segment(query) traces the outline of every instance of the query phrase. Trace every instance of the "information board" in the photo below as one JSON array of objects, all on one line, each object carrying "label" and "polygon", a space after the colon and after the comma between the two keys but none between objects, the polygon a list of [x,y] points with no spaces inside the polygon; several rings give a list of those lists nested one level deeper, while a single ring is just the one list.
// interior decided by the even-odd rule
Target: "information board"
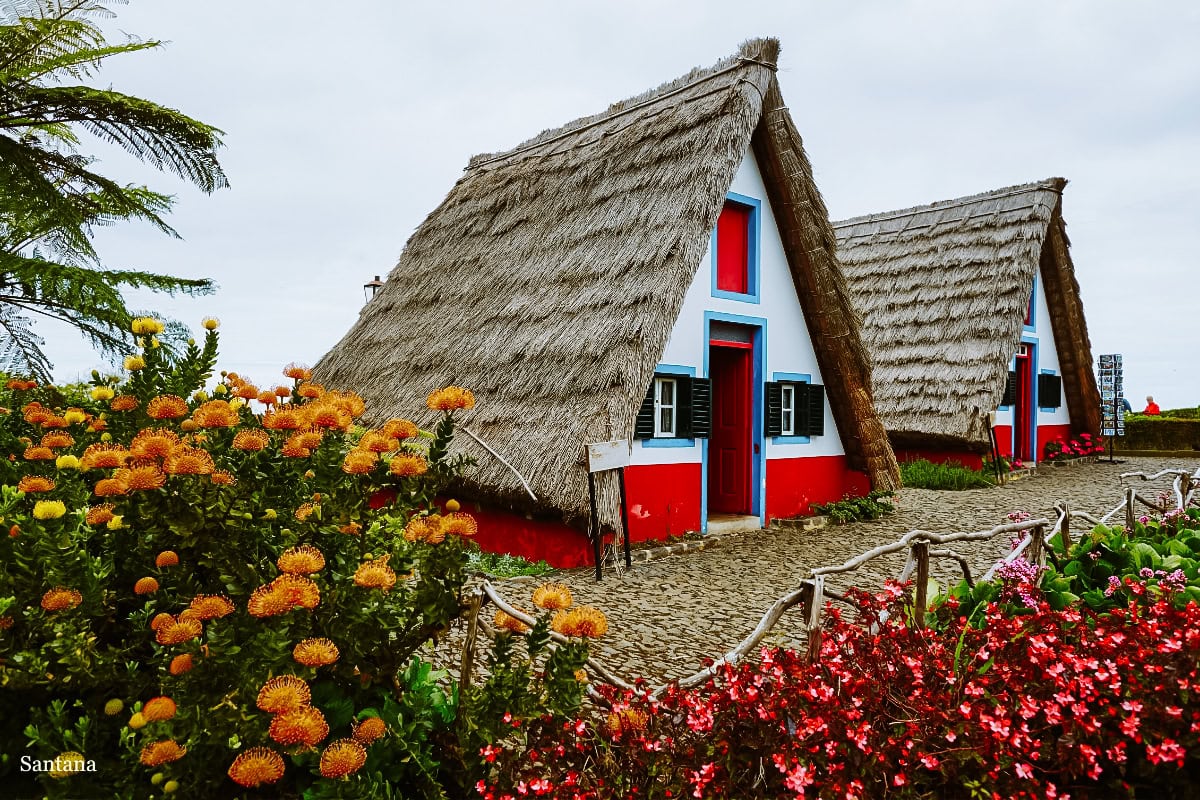
[{"label": "information board", "polygon": [[1121,354],[1101,354],[1099,358],[1099,386],[1101,397],[1102,421],[1101,435],[1106,437],[1123,436],[1125,431],[1125,422],[1123,378],[1123,362]]}]

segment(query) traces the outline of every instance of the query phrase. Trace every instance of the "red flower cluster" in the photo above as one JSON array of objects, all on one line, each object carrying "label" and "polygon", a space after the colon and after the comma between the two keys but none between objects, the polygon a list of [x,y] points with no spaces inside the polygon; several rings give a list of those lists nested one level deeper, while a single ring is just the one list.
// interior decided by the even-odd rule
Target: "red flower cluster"
[{"label": "red flower cluster", "polygon": [[877,598],[858,592],[859,618],[851,621],[833,609],[816,663],[808,664],[792,651],[764,649],[757,660],[721,669],[715,679],[697,690],[670,690],[657,701],[644,694],[610,694],[615,709],[600,724],[546,719],[529,726],[525,742],[489,748],[477,792],[489,800],[530,796],[574,799],[627,797],[764,798],[790,797],[885,798],[949,797],[1044,798],[1127,796],[1150,787],[1166,796],[1200,764],[1200,705],[1193,699],[1200,688],[1200,605],[1176,608],[1168,599],[1142,607],[1134,603],[1103,615],[1076,609],[1054,611],[1046,604],[1013,616],[996,604],[980,608],[970,625],[953,602],[941,607],[935,628],[910,628],[905,589],[893,585]]},{"label": "red flower cluster", "polygon": [[1102,439],[1087,433],[1082,433],[1078,437],[1067,440],[1061,438],[1047,443],[1045,447],[1044,456],[1044,461],[1056,461],[1102,453],[1106,450]]}]

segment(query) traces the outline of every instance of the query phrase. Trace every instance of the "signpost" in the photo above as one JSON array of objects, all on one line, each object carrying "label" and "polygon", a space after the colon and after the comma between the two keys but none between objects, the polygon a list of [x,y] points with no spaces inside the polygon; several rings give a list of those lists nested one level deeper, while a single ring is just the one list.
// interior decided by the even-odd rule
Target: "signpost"
[{"label": "signpost", "polygon": [[1123,401],[1123,362],[1121,354],[1101,354],[1099,358],[1099,385],[1101,396],[1102,422],[1101,435],[1108,438],[1109,462],[1114,463],[1113,454],[1115,437],[1124,435],[1125,425],[1125,414]]},{"label": "signpost", "polygon": [[620,496],[620,504],[625,563],[626,568],[631,568],[631,548],[630,544],[625,476],[625,468],[630,464],[630,442],[622,440],[585,444],[585,454],[587,458],[590,510],[589,532],[594,549],[596,581],[602,580],[602,534],[599,520],[595,478],[597,472],[616,470]]}]

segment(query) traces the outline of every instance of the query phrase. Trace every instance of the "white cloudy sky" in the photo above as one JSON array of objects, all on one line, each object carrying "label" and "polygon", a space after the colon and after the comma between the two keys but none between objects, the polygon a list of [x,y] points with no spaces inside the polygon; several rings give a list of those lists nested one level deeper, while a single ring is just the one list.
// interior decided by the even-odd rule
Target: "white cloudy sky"
[{"label": "white cloudy sky", "polygon": [[[113,59],[100,82],[179,108],[226,131],[222,158],[233,188],[211,196],[139,168],[118,154],[100,150],[110,171],[178,194],[174,217],[182,242],[131,225],[103,231],[98,243],[109,264],[212,277],[221,285],[217,296],[158,305],[189,323],[209,314],[223,319],[224,366],[266,383],[290,360],[314,361],[340,337],[358,313],[365,280],[389,271],[411,231],[447,192],[472,153],[504,149],[538,132],[725,56],[745,38],[772,34],[783,41],[780,80],[833,218],[914,205],[1057,175],[1070,179],[1064,206],[1095,353],[1124,353],[1128,395],[1154,394],[1166,407],[1200,403],[1200,382],[1193,358],[1200,167],[1200,4],[1191,1],[1143,3],[1090,0],[992,2],[881,0],[840,3],[796,2],[443,2],[268,0],[132,0],[111,27],[171,43],[165,49]],[[85,373],[97,362],[72,336],[46,329],[60,378]]]}]

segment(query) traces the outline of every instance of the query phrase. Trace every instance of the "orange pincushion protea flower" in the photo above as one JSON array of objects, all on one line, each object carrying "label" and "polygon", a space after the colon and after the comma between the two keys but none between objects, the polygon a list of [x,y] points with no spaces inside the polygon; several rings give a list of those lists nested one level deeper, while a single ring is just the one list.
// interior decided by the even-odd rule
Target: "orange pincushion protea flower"
[{"label": "orange pincushion protea flower", "polygon": [[26,422],[32,425],[37,425],[53,414],[39,402],[35,401],[25,405],[22,409],[22,415]]},{"label": "orange pincushion protea flower", "polygon": [[56,485],[54,481],[41,476],[24,476],[18,483],[18,490],[25,493],[37,493],[52,491]]},{"label": "orange pincushion protea flower", "polygon": [[420,475],[426,473],[429,467],[425,459],[420,455],[405,453],[400,453],[393,457],[389,464],[389,471],[391,475],[399,477],[408,477]]},{"label": "orange pincushion protea flower", "polygon": [[184,446],[173,451],[164,464],[164,471],[173,475],[185,475],[210,474],[216,469],[211,455],[203,449]]},{"label": "orange pincushion protea flower", "polygon": [[37,387],[37,381],[18,379],[14,378],[7,381],[4,387],[15,391],[28,390]]},{"label": "orange pincushion protea flower", "polygon": [[134,588],[134,593],[140,595],[151,594],[155,592],[159,589],[159,583],[154,577],[143,577],[136,581]]},{"label": "orange pincushion protea flower", "polygon": [[65,428],[69,426],[69,423],[65,416],[59,416],[54,414],[50,414],[43,419],[40,424],[44,428],[50,429]]},{"label": "orange pincushion protea flower", "polygon": [[155,615],[150,622],[150,629],[156,631],[164,625],[175,622],[175,617],[168,613],[162,612]]},{"label": "orange pincushion protea flower", "polygon": [[199,637],[203,632],[203,624],[198,619],[186,619],[182,618],[162,625],[156,631],[156,641],[163,645],[173,645],[185,643]]},{"label": "orange pincushion protea flower", "polygon": [[283,595],[275,590],[273,584],[257,587],[253,592],[247,602],[247,610],[250,615],[259,618],[277,616],[291,610],[291,606]]},{"label": "orange pincushion protea flower", "polygon": [[597,609],[587,606],[582,606],[572,609],[558,612],[554,617],[551,624],[552,629],[565,636],[592,638],[605,634],[607,630],[607,620],[604,614]]},{"label": "orange pincushion protea flower", "polygon": [[322,712],[318,709],[310,706],[305,706],[293,710],[280,713],[272,719],[269,730],[269,736],[275,741],[284,745],[303,745],[311,748],[329,736],[329,727]]},{"label": "orange pincushion protea flower", "polygon": [[435,544],[439,543],[443,540],[445,535],[441,530],[440,523],[441,517],[434,518],[417,516],[410,519],[405,528],[404,535],[405,539],[410,542],[424,541]]},{"label": "orange pincushion protea flower", "polygon": [[56,457],[54,451],[47,447],[39,446],[33,446],[25,449],[23,456],[25,460],[33,461],[42,460],[54,460]]},{"label": "orange pincushion protea flower", "polygon": [[139,466],[131,468],[124,477],[126,485],[129,491],[142,490],[151,490],[158,489],[165,485],[166,475],[156,466]]},{"label": "orange pincushion protea flower", "polygon": [[308,399],[313,399],[321,397],[325,392],[324,387],[319,384],[308,382],[303,382],[296,389],[296,394],[301,397]]},{"label": "orange pincushion protea flower", "polygon": [[310,516],[320,507],[317,504],[309,502],[303,504],[296,509],[294,515],[297,520],[302,522],[307,521]]},{"label": "orange pincushion protea flower", "polygon": [[566,585],[559,583],[549,583],[539,587],[533,592],[532,600],[535,605],[545,610],[560,610],[568,608],[573,604],[573,595]]},{"label": "orange pincushion protea flower", "polygon": [[520,620],[499,609],[494,616],[493,621],[496,628],[511,631],[515,633],[524,633],[530,630],[529,626]]},{"label": "orange pincushion protea flower", "polygon": [[317,572],[324,568],[326,561],[321,551],[311,545],[301,545],[284,551],[277,560],[277,567],[282,573],[301,574],[309,574]]},{"label": "orange pincushion protea flower", "polygon": [[335,644],[329,638],[309,638],[298,643],[293,650],[293,657],[295,661],[305,666],[312,667],[326,666],[335,663],[341,654]]},{"label": "orange pincushion protea flower", "polygon": [[231,486],[237,483],[236,477],[231,473],[225,470],[215,470],[209,475],[211,483],[218,485]]},{"label": "orange pincushion protea flower", "polygon": [[427,407],[434,410],[449,411],[460,409],[470,409],[474,407],[475,401],[473,393],[469,390],[454,386],[449,386],[433,392],[427,397]]},{"label": "orange pincushion protea flower", "polygon": [[156,567],[163,568],[179,565],[179,557],[177,553],[171,550],[166,550],[159,553],[156,558]]},{"label": "orange pincushion protea flower", "polygon": [[240,418],[237,410],[224,400],[213,400],[202,404],[192,413],[192,419],[199,426],[204,428],[233,427],[239,424]]},{"label": "orange pincushion protea flower", "polygon": [[150,722],[163,721],[169,720],[175,716],[177,711],[177,706],[175,702],[172,698],[165,696],[160,696],[150,699],[145,703],[141,712],[146,721]]},{"label": "orange pincushion protea flower", "polygon": [[131,411],[135,409],[139,406],[139,402],[136,397],[129,395],[120,395],[110,400],[110,408],[114,411],[120,412]]},{"label": "orange pincushion protea flower", "polygon": [[93,526],[106,524],[114,518],[114,505],[110,503],[106,503],[90,507],[87,512],[85,518],[86,523]]},{"label": "orange pincushion protea flower", "polygon": [[234,612],[235,606],[229,597],[222,595],[209,595],[201,594],[193,598],[189,605],[189,609],[194,612],[197,618],[203,621],[222,618]]},{"label": "orange pincushion protea flower", "polygon": [[383,427],[382,430],[385,435],[392,438],[400,439],[415,438],[418,434],[418,428],[414,423],[408,420],[400,418],[392,418],[387,421]]},{"label": "orange pincushion protea flower", "polygon": [[186,754],[186,748],[172,740],[162,740],[155,742],[149,743],[143,747],[140,756],[141,763],[146,766],[153,767],[179,760]]},{"label": "orange pincushion protea flower", "polygon": [[274,387],[273,394],[279,399],[291,397],[292,389],[282,385]]},{"label": "orange pincushion protea flower", "polygon": [[106,444],[93,444],[86,448],[81,459],[82,466],[86,469],[97,469],[118,468],[124,466],[130,455],[126,449],[118,445]]},{"label": "orange pincushion protea flower", "polygon": [[320,591],[318,585],[310,579],[299,575],[285,574],[273,580],[271,584],[284,598],[290,606],[311,610],[319,604],[320,598]]},{"label": "orange pincushion protea flower", "polygon": [[194,665],[192,654],[185,653],[174,657],[169,664],[169,671],[172,676],[179,676],[185,674],[191,670]]},{"label": "orange pincushion protea flower", "polygon": [[82,602],[82,594],[76,590],[63,587],[57,587],[46,592],[41,599],[41,606],[44,610],[52,612],[78,607]]},{"label": "orange pincushion protea flower", "polygon": [[186,402],[183,398],[173,395],[159,395],[152,399],[147,406],[146,412],[149,417],[157,420],[182,418],[188,414],[188,407]]},{"label": "orange pincushion protea flower", "polygon": [[306,682],[296,676],[279,676],[270,679],[261,688],[256,700],[257,707],[262,711],[273,714],[284,713],[295,710],[308,705],[311,701],[311,690]]},{"label": "orange pincushion protea flower", "polygon": [[43,435],[40,442],[40,446],[56,449],[70,446],[76,443],[74,439],[69,433],[61,431],[55,431]]},{"label": "orange pincushion protea flower", "polygon": [[387,726],[385,722],[378,717],[368,717],[353,726],[353,731],[352,735],[353,739],[364,745],[369,745],[386,734],[387,730]]},{"label": "orange pincushion protea flower", "polygon": [[364,747],[358,742],[352,739],[340,739],[333,742],[325,748],[320,757],[319,768],[321,775],[326,778],[336,779],[356,773],[365,763],[367,755]]},{"label": "orange pincushion protea flower", "polygon": [[326,398],[352,417],[360,417],[365,411],[365,402],[357,393],[350,391],[335,391],[327,393]]},{"label": "orange pincushion protea flower", "polygon": [[379,457],[376,452],[364,450],[353,450],[346,455],[341,468],[343,472],[353,475],[357,475],[366,474],[372,471],[378,462]]},{"label": "orange pincushion protea flower", "polygon": [[256,398],[262,404],[269,406],[274,406],[278,401],[275,393],[269,390],[265,390],[260,392]]},{"label": "orange pincushion protea flower", "polygon": [[243,383],[238,386],[234,394],[237,397],[248,400],[253,400],[258,398],[259,392],[259,388],[249,383]]},{"label": "orange pincushion protea flower", "polygon": [[324,438],[324,432],[316,429],[309,429],[293,434],[288,440],[289,443],[296,447],[312,450],[320,446]]},{"label": "orange pincushion protea flower", "polygon": [[171,430],[159,428],[141,430],[130,443],[130,455],[139,459],[166,459],[181,443],[179,436]]},{"label": "orange pincushion protea flower", "polygon": [[281,453],[284,457],[291,458],[306,458],[312,455],[311,449],[300,446],[296,437],[290,437],[284,444],[281,449]]},{"label": "orange pincushion protea flower", "polygon": [[374,453],[390,452],[396,450],[400,445],[399,438],[392,437],[381,431],[367,431],[359,441],[357,445],[358,449]]},{"label": "orange pincushion protea flower", "polygon": [[388,565],[389,555],[385,555],[380,558],[364,562],[358,566],[353,577],[354,583],[361,587],[379,589],[386,592],[393,588],[397,580],[396,573]]},{"label": "orange pincushion protea flower", "polygon": [[283,370],[283,374],[287,377],[299,381],[307,381],[311,379],[312,375],[311,367],[293,362],[288,364]]},{"label": "orange pincushion protea flower", "polygon": [[244,787],[255,788],[264,784],[273,784],[281,778],[285,771],[285,763],[281,755],[272,749],[264,747],[254,747],[240,753],[235,759],[227,773],[234,782]]},{"label": "orange pincushion protea flower", "polygon": [[289,407],[283,407],[270,410],[261,417],[262,426],[269,430],[297,430],[303,426],[303,419],[299,412]]},{"label": "orange pincushion protea flower", "polygon": [[94,488],[94,492],[98,497],[115,496],[120,496],[128,493],[128,486],[124,479],[119,477],[100,479],[96,484]]},{"label": "orange pincushion protea flower", "polygon": [[443,517],[441,521],[441,530],[448,535],[456,535],[462,537],[474,536],[478,530],[478,525],[474,517],[466,513],[456,512]]},{"label": "orange pincushion protea flower", "polygon": [[13,617],[5,615],[6,616],[0,616],[0,631],[5,631],[11,629],[15,623],[15,621]]},{"label": "orange pincushion protea flower", "polygon": [[239,431],[235,436],[232,443],[233,449],[247,451],[259,451],[264,449],[270,442],[270,436],[264,431],[253,429]]},{"label": "orange pincushion protea flower", "polygon": [[351,416],[341,408],[329,403],[314,404],[307,406],[310,424],[317,428],[334,429],[347,429],[352,422]]},{"label": "orange pincushion protea flower", "polygon": [[361,533],[362,527],[359,523],[352,521],[338,528],[339,532],[350,535],[357,535]]}]

